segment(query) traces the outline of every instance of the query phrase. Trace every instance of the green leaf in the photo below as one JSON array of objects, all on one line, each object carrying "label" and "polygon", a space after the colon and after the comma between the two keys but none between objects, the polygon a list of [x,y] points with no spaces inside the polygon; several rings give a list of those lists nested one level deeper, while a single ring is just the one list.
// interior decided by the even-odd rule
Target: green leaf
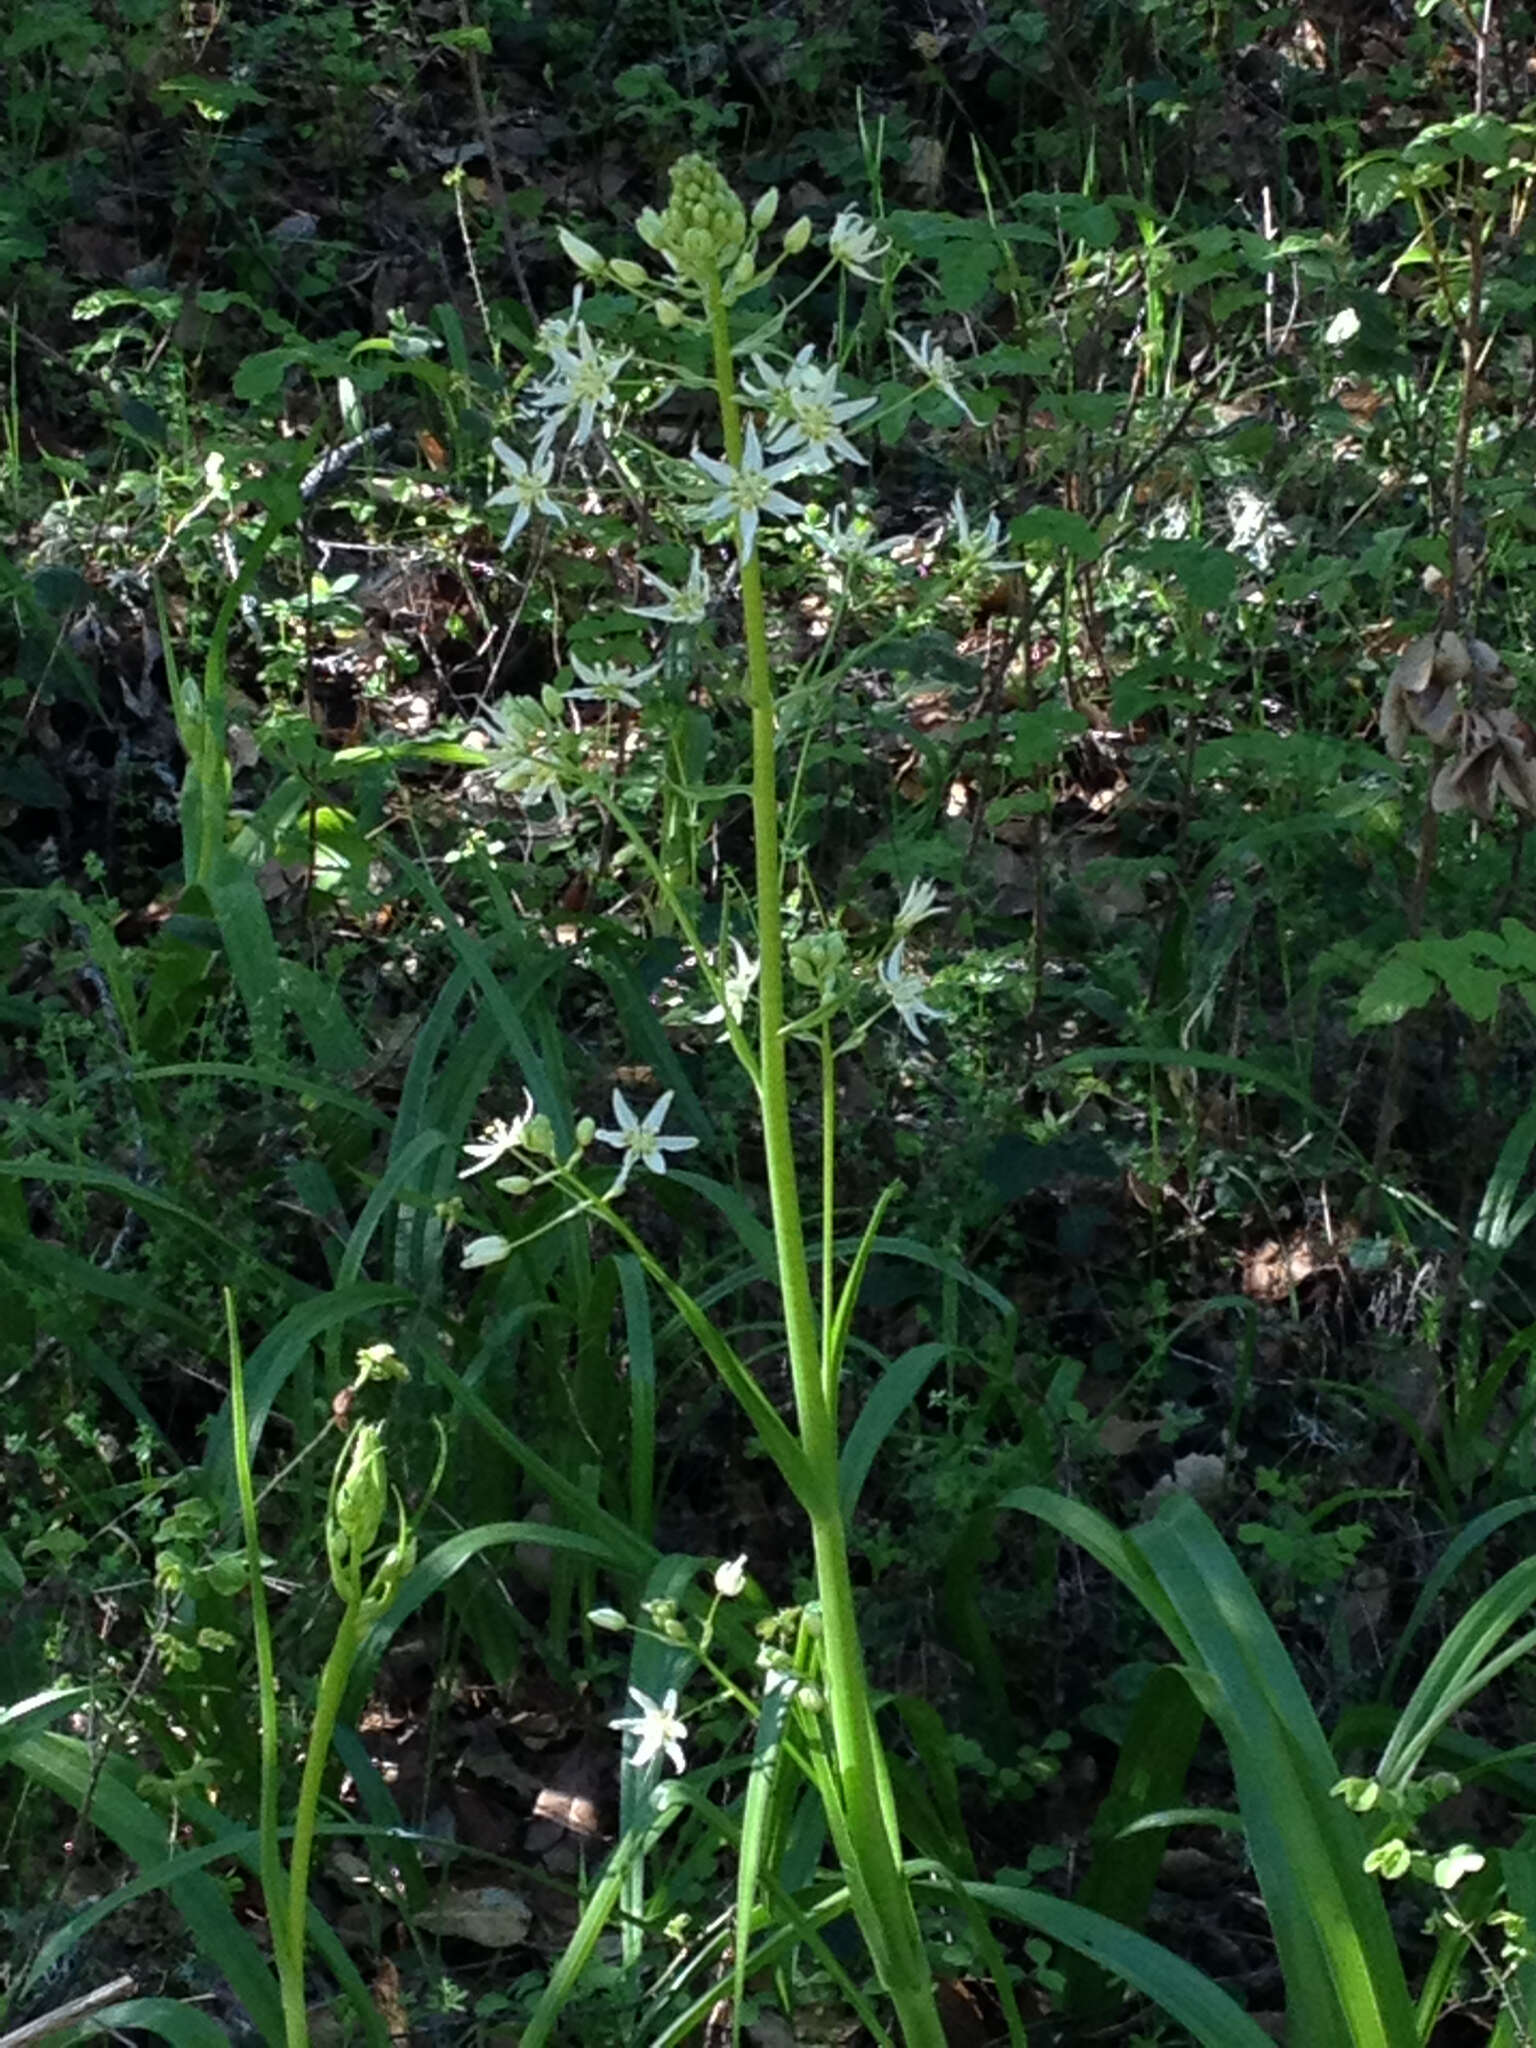
[{"label": "green leaf", "polygon": [[1229,601],[1237,585],[1238,559],[1224,549],[1209,543],[1191,539],[1175,540],[1156,541],[1140,551],[1140,564],[1151,572],[1172,574],[1183,588],[1191,603],[1201,610],[1219,610]]},{"label": "green leaf", "polygon": [[[1179,1799],[1205,1718],[1204,1710],[1182,1672],[1172,1665],[1153,1668],[1140,1692],[1117,1762],[1114,1778],[1092,1826],[1093,1855],[1076,1903],[1130,1928],[1139,1929],[1150,1904],[1167,1844],[1168,1826],[1147,1824]],[[1103,1972],[1083,1959],[1067,1971],[1068,2009],[1080,2018],[1107,2019],[1114,2007]]]},{"label": "green leaf", "polygon": [[1102,551],[1102,544],[1094,525],[1081,514],[1063,509],[1041,505],[1032,508],[1010,521],[1008,531],[1011,544],[1022,549],[1037,546],[1051,549],[1065,549],[1078,563],[1097,560]]},{"label": "green leaf", "polygon": [[223,2027],[209,2015],[192,2006],[167,1998],[143,1998],[109,2006],[93,2014],[86,2024],[91,2030],[110,2033],[144,2031],[159,2035],[175,2048],[229,2048],[229,2037]]},{"label": "green leaf", "polygon": [[1419,941],[1419,957],[1425,966],[1440,975],[1452,1000],[1475,1022],[1489,1023],[1496,1012],[1507,977],[1501,964],[1490,966],[1483,963],[1490,954],[1497,960],[1502,951],[1490,933],[1473,932],[1455,940],[1429,938]]},{"label": "green leaf", "polygon": [[276,396],[282,389],[288,369],[307,360],[309,351],[289,345],[256,353],[246,358],[235,372],[232,382],[233,395],[247,402],[258,403]]},{"label": "green leaf", "polygon": [[839,1504],[845,1520],[851,1521],[864,1483],[881,1446],[946,1353],[947,1347],[940,1342],[929,1342],[910,1349],[887,1366],[864,1403],[858,1417],[843,1446],[839,1462]]},{"label": "green leaf", "polygon": [[1357,999],[1352,1024],[1354,1030],[1392,1024],[1411,1011],[1424,1007],[1437,993],[1437,982],[1416,957],[1416,942],[1408,942],[1398,947],[1381,962]]},{"label": "green leaf", "polygon": [[[1201,2048],[1273,2048],[1272,2040],[1231,1998],[1201,1972],[1146,1937],[1084,1908],[1020,1885],[966,1883],[962,1889],[986,1911],[1016,1919],[1086,1957],[1151,2000],[1158,2009],[1191,2034]],[[1329,2037],[1329,2048],[1347,2048],[1343,2037]],[[1412,2036],[1404,2034],[1400,2048],[1407,2048]]]},{"label": "green leaf", "polygon": [[[95,1826],[142,1868],[155,1869],[165,1862],[165,1820],[120,1782],[110,1765],[104,1770],[83,1742],[54,1734],[36,1734],[18,1743],[9,1753],[8,1762],[67,1802],[71,1809],[88,1814]],[[269,2043],[283,2040],[282,2009],[277,1984],[258,1946],[231,1910],[224,1888],[202,1870],[167,1880],[165,1889],[201,1953],[221,1972]]]}]

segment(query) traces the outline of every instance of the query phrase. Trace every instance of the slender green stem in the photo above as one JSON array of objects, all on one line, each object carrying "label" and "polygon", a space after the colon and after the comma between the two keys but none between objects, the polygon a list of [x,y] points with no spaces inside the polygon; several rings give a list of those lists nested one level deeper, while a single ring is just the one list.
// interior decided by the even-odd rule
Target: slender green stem
[{"label": "slender green stem", "polygon": [[[831,1039],[830,1021],[821,1026],[820,1041],[822,1093],[822,1302],[821,1355],[824,1368],[832,1356],[836,1294],[834,1269],[836,1133],[836,1061]],[[836,1386],[824,1383],[825,1399],[835,1405]]]},{"label": "slender green stem", "polygon": [[[324,1776],[347,1683],[361,1644],[360,1598],[352,1598],[346,1604],[322,1674],[295,1817],[288,1885],[287,1947],[298,1979],[302,2021],[302,1976],[307,1937],[308,1882]],[[288,2048],[296,2048],[295,2037],[290,2027]],[[297,2040],[307,2040],[307,2029]]]},{"label": "slender green stem", "polygon": [[[883,1758],[877,1745],[859,1636],[838,1488],[838,1443],[835,1407],[823,1385],[816,1313],[807,1258],[793,1145],[784,1025],[786,1017],[775,706],[759,555],[742,552],[741,577],[753,753],[752,792],[759,947],[759,1092],[779,1281],[800,1439],[808,1470],[804,1506],[811,1520],[837,1795],[852,1852],[851,1887],[865,1902],[859,1917],[878,1974],[896,2009],[908,2048],[945,2048],[929,1967],[889,1819]],[[736,401],[728,315],[717,277],[709,278],[707,298],[726,459],[740,469],[744,434]]]},{"label": "slender green stem", "polygon": [[295,1957],[288,1934],[288,1886],[281,1855],[279,1806],[280,1778],[277,1686],[269,1616],[265,1598],[255,1496],[250,1462],[246,1397],[233,1294],[224,1290],[229,1340],[232,1445],[246,1556],[257,1666],[257,1699],[260,1727],[260,1874],[274,1957],[279,1977],[288,2048],[303,2048],[307,2039],[301,1956]]}]

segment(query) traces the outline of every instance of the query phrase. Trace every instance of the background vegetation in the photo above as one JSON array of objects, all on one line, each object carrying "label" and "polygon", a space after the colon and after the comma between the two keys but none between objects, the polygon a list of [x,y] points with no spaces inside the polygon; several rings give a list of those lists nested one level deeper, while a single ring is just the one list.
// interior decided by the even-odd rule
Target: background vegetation
[{"label": "background vegetation", "polygon": [[[5,24],[0,233],[6,363],[0,507],[0,949],[7,1115],[0,1141],[0,1981],[6,2029],[127,1978],[119,2030],[277,2039],[269,1766],[289,1826],[339,1612],[331,1471],[352,1422],[380,1422],[415,1545],[364,1586],[314,1848],[306,2023],[317,2039],[862,2041],[889,2024],[813,1797],[749,1803],[761,1644],[816,1675],[805,1523],[685,1311],[605,1218],[463,1173],[465,1145],[531,1093],[562,1158],[618,1090],[700,1144],[627,1192],[626,1221],[789,1414],[761,1121],[707,973],[752,952],[742,585],[719,531],[674,514],[692,446],[714,449],[704,344],[684,332],[668,371],[647,292],[609,268],[585,280],[579,315],[627,365],[618,396],[510,542],[505,456],[576,279],[557,230],[622,263],[685,150],[814,235],[779,271],[775,362],[809,345],[871,409],[859,449],[758,542],[782,678],[787,928],[884,952],[912,883],[936,883],[938,911],[904,939],[939,1022],[876,1016],[835,1067],[842,1184],[807,1234],[843,1270],[892,1181],[843,1366],[843,1506],[892,1789],[913,1875],[950,2041],[1249,2041],[1192,1977],[1291,2044],[1530,2041],[1528,1543],[1534,1472],[1536,933],[1523,848],[1536,797],[1526,572],[1536,557],[1532,17],[1505,4],[928,6],[246,4],[40,0]],[[673,1806],[646,1806],[611,1728],[631,1689],[686,1693],[690,1771]],[[671,636],[636,611],[685,584],[697,545],[713,583],[704,617]],[[792,1041],[803,1170],[817,1189],[815,1058]],[[873,230],[866,275],[823,256],[849,209]],[[1156,1940],[1098,1955],[1068,1901]],[[861,519],[886,551],[828,578],[827,549]],[[607,666],[656,663],[656,710],[623,700]]]}]

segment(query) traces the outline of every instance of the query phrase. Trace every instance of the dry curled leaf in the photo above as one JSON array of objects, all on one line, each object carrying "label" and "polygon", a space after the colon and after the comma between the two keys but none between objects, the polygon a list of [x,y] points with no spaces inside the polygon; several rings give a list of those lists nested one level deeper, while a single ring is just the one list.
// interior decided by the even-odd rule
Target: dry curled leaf
[{"label": "dry curled leaf", "polygon": [[1486,822],[1501,795],[1523,814],[1536,817],[1536,732],[1511,709],[1499,707],[1467,713],[1461,717],[1458,750],[1438,771],[1430,793],[1434,810],[1444,813],[1465,809]]}]

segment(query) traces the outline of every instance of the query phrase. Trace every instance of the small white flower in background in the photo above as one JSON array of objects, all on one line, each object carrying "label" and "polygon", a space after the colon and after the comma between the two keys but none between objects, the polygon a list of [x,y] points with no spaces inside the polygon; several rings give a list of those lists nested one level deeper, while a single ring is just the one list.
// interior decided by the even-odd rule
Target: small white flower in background
[{"label": "small white flower in background", "polygon": [[733,1599],[739,1596],[746,1584],[747,1570],[747,1555],[742,1553],[732,1560],[721,1563],[714,1573],[713,1583],[715,1592],[722,1598]]},{"label": "small white flower in background", "polygon": [[734,969],[723,974],[723,1002],[716,1005],[699,1017],[699,1024],[723,1023],[728,1015],[732,1022],[739,1024],[744,1016],[746,1005],[758,977],[760,963],[749,955],[740,941],[733,938],[732,943],[735,959]]},{"label": "small white flower in background", "polygon": [[641,701],[633,692],[655,677],[661,665],[655,664],[641,670],[633,670],[618,664],[602,662],[589,665],[574,655],[570,658],[572,668],[583,686],[567,689],[564,694],[566,700],[590,700],[638,709]]},{"label": "small white flower in background", "polygon": [[553,457],[545,444],[540,444],[532,464],[500,439],[493,439],[492,449],[509,473],[511,481],[487,500],[489,509],[511,505],[516,508],[502,543],[504,549],[508,547],[536,511],[561,523],[565,520],[564,512],[548,493],[554,472]]},{"label": "small white flower in background", "polygon": [[505,699],[482,715],[487,738],[486,765],[496,789],[513,795],[526,806],[548,799],[562,819],[566,814],[567,802],[563,785],[565,766],[561,758],[562,743],[571,737],[563,727],[555,727],[561,699],[551,690],[545,699]]},{"label": "small white flower in background", "polygon": [[666,1152],[691,1150],[700,1142],[695,1136],[663,1135],[661,1130],[675,1093],[669,1089],[652,1106],[643,1120],[639,1119],[621,1092],[615,1089],[611,1098],[617,1129],[595,1132],[596,1140],[623,1151],[624,1157],[618,1176],[609,1193],[614,1196],[623,1189],[636,1162],[642,1162],[653,1174],[664,1175],[667,1171]]},{"label": "small white flower in background", "polygon": [[828,236],[828,252],[832,260],[867,281],[877,283],[881,281],[881,272],[868,268],[890,252],[891,241],[882,238],[876,226],[864,220],[856,210],[846,209],[836,217]]},{"label": "small white flower in background", "polygon": [[996,512],[989,513],[984,530],[973,531],[961,494],[957,490],[951,508],[956,537],[955,548],[958,574],[968,576],[984,573],[995,576],[1018,570],[1024,565],[1019,561],[1003,559],[1001,555],[1002,542],[999,518]]},{"label": "small white flower in background", "polygon": [[802,465],[793,459],[766,466],[755,423],[749,423],[745,433],[742,464],[738,469],[695,448],[691,456],[696,467],[719,488],[717,495],[693,514],[696,519],[708,523],[736,519],[739,523],[743,560],[751,558],[759,519],[764,512],[792,520],[799,517],[803,508],[774,486],[802,473]]},{"label": "small white flower in background", "polygon": [[587,1620],[594,1626],[605,1631],[617,1633],[626,1630],[629,1625],[626,1616],[616,1609],[600,1607],[587,1612]]},{"label": "small white flower in background", "polygon": [[925,332],[916,346],[897,333],[893,337],[922,375],[929,386],[940,391],[953,402],[973,425],[980,425],[957,385],[957,364],[942,348],[934,343],[931,332]]},{"label": "small white flower in background", "polygon": [[806,524],[804,531],[810,540],[825,557],[846,571],[870,566],[877,558],[902,545],[908,537],[898,535],[882,541],[875,540],[875,528],[868,519],[857,515],[850,519],[843,505],[834,507],[829,523]]},{"label": "small white flower in background", "polygon": [[570,311],[562,315],[551,315],[541,322],[535,337],[537,346],[545,353],[556,358],[568,353],[580,324],[580,309],[585,288],[583,283],[575,285]]},{"label": "small white flower in background", "polygon": [[462,1150],[473,1163],[460,1171],[458,1178],[462,1180],[484,1172],[521,1147],[528,1124],[535,1114],[535,1107],[531,1093],[525,1090],[523,1112],[512,1121],[495,1120],[483,1129],[478,1140],[467,1141]]},{"label": "small white flower in background", "polygon": [[498,1235],[486,1235],[473,1240],[465,1247],[461,1259],[461,1270],[471,1270],[486,1267],[503,1261],[510,1253],[512,1247],[509,1241]]},{"label": "small white flower in background", "polygon": [[942,907],[938,902],[937,884],[927,880],[914,880],[908,886],[900,902],[893,923],[893,928],[898,938],[904,938],[928,918],[942,913]]},{"label": "small white flower in background", "polygon": [[674,587],[642,566],[639,572],[644,580],[663,595],[664,602],[658,605],[623,607],[631,615],[665,622],[695,626],[702,623],[707,615],[711,594],[710,578],[703,568],[700,551],[694,549],[687,579],[680,587]]},{"label": "small white flower in background", "polygon": [[638,1714],[616,1718],[609,1723],[610,1727],[635,1739],[634,1747],[624,1761],[634,1768],[643,1769],[663,1753],[677,1772],[682,1773],[686,1767],[683,1743],[687,1734],[686,1725],[677,1713],[678,1692],[670,1689],[660,1704],[640,1689],[631,1686],[628,1697],[640,1710]]},{"label": "small white flower in background", "polygon": [[880,976],[885,993],[905,1027],[921,1042],[926,1043],[924,1020],[939,1022],[945,1021],[947,1013],[931,1008],[924,999],[928,985],[924,977],[905,968],[903,962],[905,940],[897,943],[880,967]]},{"label": "small white flower in background", "polygon": [[630,359],[630,351],[609,352],[599,347],[582,321],[572,320],[569,331],[574,348],[568,342],[550,349],[556,367],[527,391],[529,404],[547,415],[542,437],[548,437],[574,410],[579,417],[571,445],[582,446],[592,435],[599,411],[607,412],[617,404],[616,378]]}]

